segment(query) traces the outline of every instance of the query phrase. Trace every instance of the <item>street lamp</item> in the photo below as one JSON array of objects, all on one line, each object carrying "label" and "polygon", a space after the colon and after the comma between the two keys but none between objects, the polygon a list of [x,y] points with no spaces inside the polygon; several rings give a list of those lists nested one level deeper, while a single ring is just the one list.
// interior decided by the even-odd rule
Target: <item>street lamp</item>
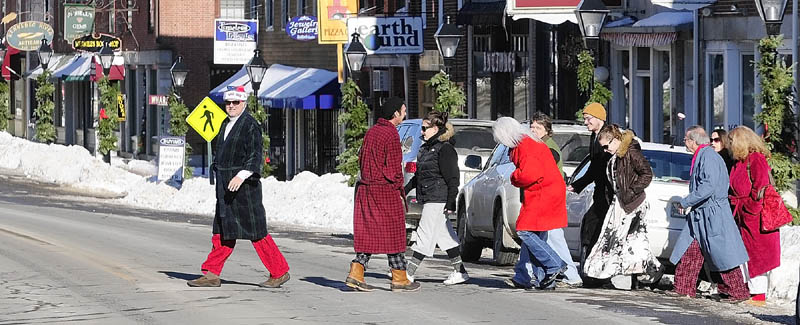
[{"label": "street lamp", "polygon": [[262,82],[268,67],[261,57],[259,48],[254,50],[254,55],[248,63],[246,67],[256,99],[258,99],[258,93],[261,82]]},{"label": "street lamp", "polygon": [[594,43],[598,42],[603,25],[606,18],[610,12],[606,7],[601,0],[582,0],[575,11],[581,33],[584,38],[585,45],[589,46],[588,42]]},{"label": "street lamp", "polygon": [[447,67],[447,59],[453,58],[456,54],[456,50],[462,37],[461,32],[458,27],[450,22],[450,16],[448,16],[445,24],[440,25],[434,36],[439,51],[445,62],[445,67]]},{"label": "street lamp", "polygon": [[41,45],[38,51],[39,60],[42,66],[43,71],[45,71],[53,55],[53,51],[48,42],[46,38],[41,40]]},{"label": "street lamp", "polygon": [[353,33],[351,42],[347,46],[344,51],[348,66],[349,69],[354,78],[354,79],[358,79],[361,70],[366,60],[367,54],[368,54],[365,48],[361,42],[360,37],[358,33]]},{"label": "street lamp", "polygon": [[98,54],[99,54],[104,75],[109,78],[110,69],[112,65],[114,57],[114,53],[112,49],[106,43],[101,49]]},{"label": "street lamp", "polygon": [[183,88],[186,78],[188,74],[189,70],[186,66],[182,61],[183,60],[182,56],[178,56],[176,60],[172,66],[170,70],[171,77],[173,82],[173,86],[176,88]]},{"label": "street lamp", "polygon": [[771,36],[780,34],[780,29],[782,21],[784,17],[785,10],[788,0],[755,0],[758,12],[760,16],[766,25],[767,34]]}]

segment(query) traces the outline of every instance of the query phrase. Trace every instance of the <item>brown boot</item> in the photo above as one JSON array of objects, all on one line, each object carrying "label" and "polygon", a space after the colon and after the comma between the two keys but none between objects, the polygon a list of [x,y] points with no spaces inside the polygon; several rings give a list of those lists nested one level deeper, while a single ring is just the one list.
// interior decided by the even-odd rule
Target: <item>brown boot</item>
[{"label": "brown boot", "polygon": [[205,275],[196,279],[189,281],[187,281],[187,285],[191,287],[221,287],[221,280],[218,275],[208,271]]},{"label": "brown boot", "polygon": [[350,271],[346,280],[346,286],[350,287],[359,291],[363,291],[367,292],[372,291],[372,287],[367,284],[364,279],[364,274],[365,270],[363,265],[357,262],[352,262]]},{"label": "brown boot", "polygon": [[285,274],[277,278],[271,277],[266,281],[259,284],[261,287],[270,288],[279,288],[279,287],[290,279],[290,275],[287,271]]},{"label": "brown boot", "polygon": [[392,269],[392,275],[391,290],[394,292],[407,292],[418,291],[420,288],[420,284],[417,282],[411,282],[407,277],[406,270],[402,270]]}]

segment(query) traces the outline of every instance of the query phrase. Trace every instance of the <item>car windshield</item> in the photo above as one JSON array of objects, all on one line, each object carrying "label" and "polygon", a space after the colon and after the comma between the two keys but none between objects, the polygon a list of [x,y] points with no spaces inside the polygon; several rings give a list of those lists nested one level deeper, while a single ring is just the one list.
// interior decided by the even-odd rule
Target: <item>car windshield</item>
[{"label": "car windshield", "polygon": [[492,133],[491,128],[487,127],[463,126],[455,126],[454,129],[455,133],[453,137],[456,149],[465,149],[480,152],[480,151],[487,152],[491,152],[496,145]]},{"label": "car windshield", "polygon": [[553,139],[561,150],[561,154],[564,163],[576,165],[580,163],[589,153],[589,145],[590,137],[588,134],[568,133],[553,133]]},{"label": "car windshield", "polygon": [[666,151],[650,150],[643,150],[642,152],[651,165],[653,172],[654,180],[665,182],[688,182],[691,165],[692,155],[687,153],[682,153]]}]

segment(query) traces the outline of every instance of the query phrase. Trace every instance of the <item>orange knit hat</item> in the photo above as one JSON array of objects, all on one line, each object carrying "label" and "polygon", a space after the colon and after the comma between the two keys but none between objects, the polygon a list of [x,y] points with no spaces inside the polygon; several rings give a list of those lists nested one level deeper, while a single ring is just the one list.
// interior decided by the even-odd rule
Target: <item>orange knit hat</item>
[{"label": "orange knit hat", "polygon": [[594,102],[586,106],[583,110],[583,114],[588,114],[594,117],[602,120],[605,121],[607,117],[607,114],[605,108],[601,104]]}]

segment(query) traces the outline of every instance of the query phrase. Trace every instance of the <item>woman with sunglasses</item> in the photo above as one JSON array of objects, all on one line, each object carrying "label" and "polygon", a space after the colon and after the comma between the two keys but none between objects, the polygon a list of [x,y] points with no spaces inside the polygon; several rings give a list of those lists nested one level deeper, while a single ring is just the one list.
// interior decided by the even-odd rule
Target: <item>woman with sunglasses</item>
[{"label": "woman with sunglasses", "polygon": [[607,167],[606,172],[614,194],[610,208],[605,217],[598,242],[594,247],[587,258],[584,270],[587,275],[595,278],[606,279],[621,275],[633,276],[631,290],[636,288],[636,280],[653,283],[660,277],[661,265],[651,250],[647,232],[646,216],[650,206],[646,200],[645,189],[651,183],[653,176],[651,167],[647,159],[643,156],[639,142],[635,139],[632,131],[621,131],[617,125],[605,125],[598,134],[598,142],[605,151],[612,155]]},{"label": "woman with sunglasses", "polygon": [[448,123],[448,112],[431,111],[422,122],[421,135],[424,142],[419,151],[417,159],[417,169],[414,176],[405,187],[406,194],[415,187],[418,201],[423,204],[421,216],[417,230],[417,239],[411,248],[413,252],[407,270],[408,279],[414,281],[414,274],[424,258],[432,256],[437,245],[442,250],[446,252],[454,270],[444,282],[445,286],[466,282],[469,278],[461,259],[458,240],[450,221],[450,216],[456,213],[456,197],[460,180],[457,153],[451,141],[454,131],[452,124]]},{"label": "woman with sunglasses", "polygon": [[711,142],[713,149],[723,158],[729,174],[736,160],[733,159],[729,149],[729,143],[727,133],[724,129],[720,128],[712,131],[711,136]]}]

